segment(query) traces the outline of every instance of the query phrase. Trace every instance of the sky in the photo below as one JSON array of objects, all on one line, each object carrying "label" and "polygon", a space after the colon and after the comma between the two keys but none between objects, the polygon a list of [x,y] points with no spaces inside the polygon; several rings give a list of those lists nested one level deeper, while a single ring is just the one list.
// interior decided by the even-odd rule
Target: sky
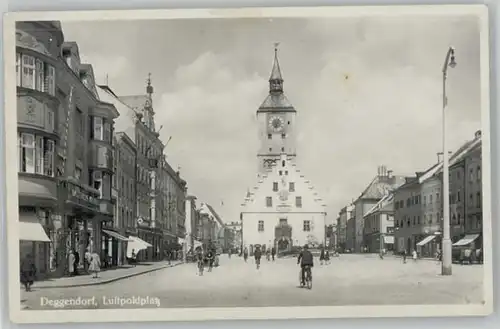
[{"label": "sky", "polygon": [[257,150],[259,145],[256,111],[268,93],[268,81],[274,55],[274,43],[279,42],[279,58],[284,80],[284,92],[297,110],[298,144],[298,166],[315,187],[327,205],[327,222],[333,222],[341,209],[358,196],[375,176],[379,165],[385,165],[397,175],[410,175],[434,165],[441,148],[442,65],[449,46],[455,46],[458,65],[449,71],[447,87],[450,149],[456,149],[480,128],[480,70],[479,21],[473,16],[388,17],[300,18],[268,18],[68,22],[62,22],[65,40],[78,42],[82,61],[93,65],[96,83],[105,84],[106,78],[111,89],[118,95],[144,94],[147,76],[151,72],[154,89],[153,102],[157,127],[164,125],[160,136],[164,141],[173,136],[165,151],[172,168],[180,167],[181,174],[188,184],[188,193],[197,197],[199,202],[211,203],[226,222],[237,220],[247,190],[257,183]]}]

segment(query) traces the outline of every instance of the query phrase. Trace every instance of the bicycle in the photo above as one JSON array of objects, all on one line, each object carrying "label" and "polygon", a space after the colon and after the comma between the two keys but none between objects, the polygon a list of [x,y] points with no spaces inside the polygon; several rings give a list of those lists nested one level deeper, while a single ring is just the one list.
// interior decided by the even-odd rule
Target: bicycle
[{"label": "bicycle", "polygon": [[[299,278],[300,286],[302,287],[306,286],[308,289],[312,289],[312,273],[311,266],[307,265],[306,264],[299,272]],[[302,271],[305,271],[304,276],[304,280],[305,282],[302,281]]]}]

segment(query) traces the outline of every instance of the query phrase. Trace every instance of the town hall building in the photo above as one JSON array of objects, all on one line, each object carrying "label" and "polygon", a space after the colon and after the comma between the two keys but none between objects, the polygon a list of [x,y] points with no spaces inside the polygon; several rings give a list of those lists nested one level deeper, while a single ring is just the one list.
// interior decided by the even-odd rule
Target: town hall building
[{"label": "town hall building", "polygon": [[276,47],[273,66],[269,82],[269,94],[257,111],[257,118],[259,130],[260,147],[257,154],[258,166],[257,184],[247,192],[240,216],[242,224],[242,245],[252,253],[256,245],[260,245],[264,249],[274,246],[280,251],[290,250],[294,246],[302,246],[306,244],[313,248],[325,244],[325,230],[326,206],[321,198],[296,165],[297,152],[296,147],[296,110],[284,94],[283,87],[283,80],[277,54]]}]

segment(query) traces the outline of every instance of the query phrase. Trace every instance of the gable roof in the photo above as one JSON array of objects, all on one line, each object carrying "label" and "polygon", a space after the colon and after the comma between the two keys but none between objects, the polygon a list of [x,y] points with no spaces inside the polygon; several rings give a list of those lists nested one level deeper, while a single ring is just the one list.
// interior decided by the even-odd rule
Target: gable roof
[{"label": "gable roof", "polygon": [[405,183],[405,176],[393,176],[390,178],[386,176],[381,176],[377,175],[366,188],[356,200],[355,203],[359,200],[366,199],[380,199],[384,197],[388,192],[396,188],[397,188]]},{"label": "gable roof", "polygon": [[150,98],[146,95],[130,95],[128,96],[119,96],[120,101],[136,111],[140,111],[145,107],[146,101]]},{"label": "gable roof", "polygon": [[378,211],[392,211],[393,203],[394,199],[394,195],[393,193],[389,193],[386,195],[362,217],[366,217]]},{"label": "gable roof", "polygon": [[[461,161],[472,151],[478,147],[482,146],[482,140],[480,135],[472,140],[467,141],[456,151],[450,156],[449,161],[449,167],[454,165]],[[442,172],[443,162],[439,162],[441,163],[436,164],[427,170],[424,174],[419,177],[419,184],[425,181],[433,176]]]}]

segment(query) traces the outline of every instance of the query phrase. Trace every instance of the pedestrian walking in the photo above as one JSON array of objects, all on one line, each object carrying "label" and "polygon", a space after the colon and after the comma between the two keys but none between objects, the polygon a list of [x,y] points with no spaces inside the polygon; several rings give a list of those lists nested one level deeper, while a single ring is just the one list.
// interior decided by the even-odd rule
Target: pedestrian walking
[{"label": "pedestrian walking", "polygon": [[273,246],[271,250],[272,259],[273,263],[275,260],[276,250],[277,249]]},{"label": "pedestrian walking", "polygon": [[91,259],[89,269],[90,272],[94,274],[93,277],[94,278],[98,278],[98,274],[100,271],[101,261],[99,255],[95,252],[94,251],[91,255]]},{"label": "pedestrian walking", "polygon": [[75,261],[75,256],[72,249],[69,250],[68,259],[68,274],[69,276],[73,276],[74,275]]},{"label": "pedestrian walking", "polygon": [[207,253],[206,259],[207,257],[209,267],[208,272],[211,272],[214,264],[214,257],[215,259],[214,251],[211,249],[209,249]]},{"label": "pedestrian walking", "polygon": [[247,262],[248,256],[248,249],[246,246],[243,253],[244,261]]},{"label": "pedestrian walking", "polygon": [[418,254],[416,250],[414,249],[412,253],[412,257],[414,262],[417,262],[418,256]]},{"label": "pedestrian walking", "polygon": [[437,264],[440,264],[442,256],[441,255],[441,250],[438,249],[436,252],[436,258]]},{"label": "pedestrian walking", "polygon": [[324,247],[321,247],[320,256],[320,265],[324,265],[323,264],[325,260],[325,251]]},{"label": "pedestrian walking", "polygon": [[31,287],[33,284],[35,279],[36,273],[36,269],[33,258],[31,254],[28,254],[25,259],[23,259],[20,265],[20,276],[21,282],[24,286],[26,291],[31,291]]},{"label": "pedestrian walking", "polygon": [[266,257],[267,261],[270,261],[271,257],[271,250],[268,248],[266,251]]},{"label": "pedestrian walking", "polygon": [[406,264],[407,254],[406,250],[405,248],[402,252],[403,263]]},{"label": "pedestrian walking", "polygon": [[76,277],[78,274],[78,268],[80,261],[80,256],[78,252],[74,249],[73,248],[74,258],[74,271],[73,273]]},{"label": "pedestrian walking", "polygon": [[84,256],[84,269],[87,274],[89,273],[89,269],[91,257],[91,253],[90,253],[89,249],[86,249]]}]

